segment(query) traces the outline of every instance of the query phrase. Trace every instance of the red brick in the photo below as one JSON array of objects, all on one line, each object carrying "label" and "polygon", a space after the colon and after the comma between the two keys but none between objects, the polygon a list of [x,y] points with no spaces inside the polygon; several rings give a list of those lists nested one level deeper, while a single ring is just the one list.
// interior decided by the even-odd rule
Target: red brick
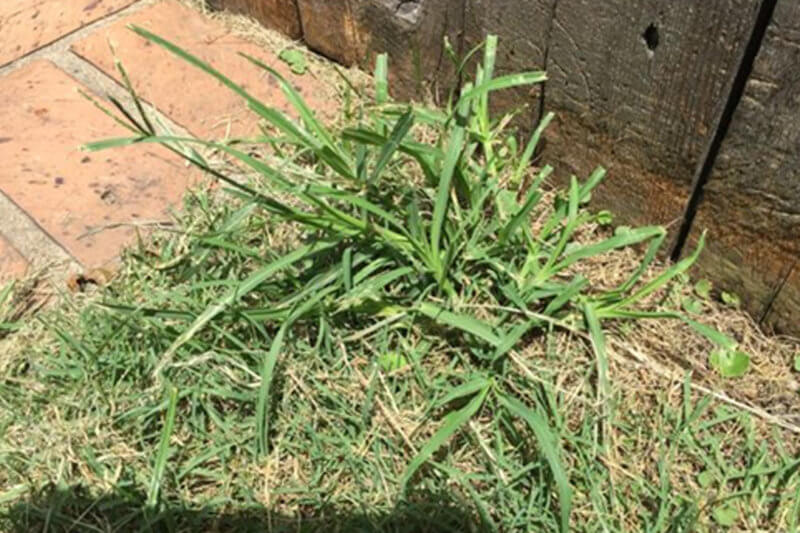
[{"label": "red brick", "polygon": [[2,33],[0,40],[0,65],[8,63],[56,40],[63,36],[72,32],[89,23],[104,17],[134,3],[137,0],[0,0],[0,26]]},{"label": "red brick", "polygon": [[79,83],[47,61],[37,61],[0,79],[0,124],[5,124],[0,145],[0,189],[80,262],[87,267],[99,266],[113,259],[136,232],[130,226],[120,227],[85,236],[91,229],[114,224],[164,218],[169,205],[180,199],[191,178],[189,171],[178,158],[157,145],[139,145],[90,154],[80,151],[80,145],[90,141],[125,135],[126,131],[77,93]]},{"label": "red brick", "polygon": [[20,277],[24,275],[28,267],[28,263],[14,247],[0,234],[0,284],[4,283],[12,279]]},{"label": "red brick", "polygon": [[194,134],[203,138],[224,138],[229,127],[232,136],[245,136],[256,132],[257,117],[247,109],[243,100],[210,76],[176,57],[160,47],[150,43],[125,27],[129,24],[138,25],[173,42],[214,66],[265,103],[286,111],[289,107],[278,86],[268,73],[252,64],[237,53],[244,52],[273,67],[295,85],[313,110],[331,109],[332,101],[323,97],[331,91],[310,75],[293,75],[285,64],[277,59],[275,53],[231,34],[221,22],[208,19],[200,13],[170,1],[166,1],[135,13],[73,45],[75,52],[112,76],[118,78],[108,44],[109,40],[113,44],[135,87],[142,97]]}]

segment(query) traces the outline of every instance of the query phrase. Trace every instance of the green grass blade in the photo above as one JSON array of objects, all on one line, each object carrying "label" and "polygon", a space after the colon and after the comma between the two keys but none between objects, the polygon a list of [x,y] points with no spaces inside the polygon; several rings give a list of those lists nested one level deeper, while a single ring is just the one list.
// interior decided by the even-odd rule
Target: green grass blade
[{"label": "green grass blade", "polygon": [[609,370],[609,366],[606,348],[605,336],[597,313],[592,303],[585,303],[583,306],[583,311],[597,363],[598,379],[598,399],[604,406],[609,397],[610,386],[608,374]]},{"label": "green grass blade", "polygon": [[13,280],[7,283],[0,291],[0,307],[9,299],[16,284]]},{"label": "green grass blade", "polygon": [[435,261],[440,261],[440,245],[450,198],[451,186],[452,179],[463,149],[465,134],[464,122],[469,108],[468,101],[464,100],[459,109],[459,117],[453,126],[439,179],[431,226],[430,243],[430,250]]},{"label": "green grass blade", "polygon": [[137,137],[111,138],[85,144],[82,148],[87,151],[92,152],[99,151],[132,145],[141,142],[147,142],[147,139],[152,138],[145,136],[139,136]]},{"label": "green grass blade", "polygon": [[171,42],[154,34],[143,28],[135,25],[129,25],[130,29],[147,40],[160,46],[190,64],[215,78],[225,86],[244,99],[253,111],[274,124],[297,141],[307,145],[316,145],[315,141],[299,129],[287,118],[280,112],[265,105],[251,95],[241,86],[237,84],[207,63]]},{"label": "green grass blade", "polygon": [[195,320],[186,331],[179,336],[162,356],[162,364],[172,357],[176,351],[198,333],[212,320],[226,309],[276,273],[309,256],[314,253],[333,247],[337,243],[321,242],[303,246],[296,250],[283,256],[275,261],[253,273],[249,277],[239,284],[223,298],[216,303],[211,305],[199,316]]},{"label": "green grass blade", "polygon": [[533,328],[539,325],[541,321],[535,320],[531,320],[517,325],[513,328],[505,335],[500,339],[500,343],[492,355],[492,361],[496,361],[505,355],[514,348],[521,338]]},{"label": "green grass blade", "polygon": [[147,40],[164,48],[181,59],[212,76],[222,83],[225,86],[246,100],[249,106],[255,110],[260,110],[265,111],[268,109],[260,101],[253,97],[242,87],[232,81],[220,72],[207,63],[171,42],[139,26],[133,25],[127,27]]},{"label": "green grass blade", "polygon": [[401,485],[405,488],[410,479],[421,466],[465,424],[479,411],[490,389],[488,385],[479,392],[468,404],[459,410],[449,413],[445,418],[443,424],[410,462],[402,479]]},{"label": "green grass blade", "polygon": [[648,227],[638,228],[614,236],[600,242],[582,246],[565,255],[555,268],[556,271],[566,268],[580,260],[585,259],[606,253],[613,250],[630,246],[655,238],[663,237],[665,230],[659,226],[652,226]]},{"label": "green grass blade", "polygon": [[252,110],[260,116],[273,124],[290,137],[292,141],[314,150],[316,154],[340,174],[351,179],[355,178],[351,164],[334,144],[331,136],[317,119],[290,85],[272,69],[249,56],[248,59],[274,73],[283,84],[284,92],[297,109],[305,123],[318,135],[318,140],[299,128],[281,112],[265,105],[251,95],[241,86],[237,84],[207,63],[176,45],[136,25],[128,27],[146,39],[164,48],[185,61],[210,75],[244,99]]},{"label": "green grass blade", "polygon": [[486,39],[484,51],[483,74],[483,81],[489,81],[494,77],[494,73],[498,43],[498,39],[497,35],[488,35]]},{"label": "green grass blade", "polygon": [[393,226],[404,236],[408,235],[405,225],[401,220],[388,211],[363,197],[352,194],[340,189],[315,185],[310,185],[301,189],[307,193],[315,196],[345,202],[356,208],[362,209],[369,213],[379,217],[385,222]]},{"label": "green grass blade", "polygon": [[468,102],[490,92],[500,90],[545,82],[547,79],[546,73],[541,71],[526,72],[506,75],[488,80],[462,93],[459,102]]},{"label": "green grass blade", "polygon": [[374,74],[375,82],[375,98],[376,104],[381,105],[386,104],[389,100],[388,67],[388,55],[384,53],[377,56],[376,61],[376,65]]},{"label": "green grass blade", "polygon": [[146,112],[145,111],[141,101],[131,82],[127,72],[123,65],[119,60],[115,58],[114,64],[122,79],[125,87],[127,90],[133,102],[146,129],[150,134],[156,134],[155,129]]},{"label": "green grass blade", "polygon": [[538,274],[535,281],[537,284],[552,276],[570,264],[563,261],[558,264],[558,260],[565,251],[567,246],[572,240],[574,233],[585,221],[589,219],[588,215],[582,214],[582,216],[571,219],[565,218],[566,224],[562,229],[557,243],[549,252],[547,261]]},{"label": "green grass blade", "polygon": [[277,333],[270,346],[270,350],[264,354],[264,358],[262,362],[260,378],[261,378],[256,406],[256,428],[257,454],[262,457],[268,453],[269,431],[269,402],[274,371],[278,357],[282,351],[285,337],[288,330],[291,326],[291,321],[288,320],[282,324]]},{"label": "green grass blade", "polygon": [[520,183],[525,173],[528,169],[535,152],[537,146],[544,131],[555,117],[555,113],[549,112],[542,119],[534,131],[521,156],[519,162],[512,179],[512,183]]},{"label": "green grass blade", "polygon": [[[286,179],[281,173],[255,158],[228,145],[188,138],[158,136],[120,139],[111,139],[85,145],[85,149],[93,151],[143,142],[165,144],[175,142],[194,143],[210,147],[224,152],[246,164],[274,183],[282,190],[293,194],[306,203],[322,210],[333,218],[328,217],[327,221],[321,221],[319,216],[296,210],[287,205],[224,176],[215,175],[227,183],[247,193],[256,201],[269,208],[273,212],[289,219],[316,226],[321,229],[334,227],[342,232],[348,228],[356,232],[366,230],[366,224],[352,216],[323,202],[317,197],[306,193],[310,188],[297,187]],[[402,242],[405,238],[395,233],[388,233],[395,241]],[[397,221],[395,226],[402,227]]]},{"label": "green grass blade", "polygon": [[[417,122],[423,123],[435,126],[440,126],[447,122],[449,118],[447,114],[437,109],[431,109],[418,106],[414,106],[413,111]],[[404,104],[384,104],[381,108],[382,113],[387,116],[399,117],[407,111],[408,107]]]},{"label": "green grass blade", "polygon": [[706,234],[704,231],[700,238],[697,246],[693,253],[666,270],[628,297],[610,306],[613,308],[624,308],[634,304],[662,287],[675,277],[686,271],[693,266],[702,251],[704,247]]},{"label": "green grass blade", "polygon": [[443,397],[436,401],[433,407],[436,408],[441,408],[446,406],[457,399],[468,397],[473,395],[484,389],[490,385],[490,381],[484,377],[478,377],[451,390]]},{"label": "green grass blade", "polygon": [[[480,70],[475,82],[477,86],[490,82],[494,76],[498,39],[496,35],[488,35],[486,41],[484,52],[484,59],[483,66]],[[481,94],[476,106],[477,110],[476,115],[481,129],[484,134],[488,133],[490,126],[489,91]],[[491,141],[484,142],[484,151],[490,168],[494,167]],[[489,172],[494,176],[494,171]]]},{"label": "green grass blade", "polygon": [[314,113],[308,106],[300,95],[288,81],[275,70],[258,59],[244,53],[240,53],[240,55],[255,65],[271,74],[278,82],[282,91],[289,102],[297,111],[306,127],[311,131],[328,147],[344,162],[344,158],[335,143],[333,136],[323,124],[315,117]]},{"label": "green grass blade", "polygon": [[378,160],[372,173],[369,182],[373,183],[377,182],[384,169],[400,146],[403,140],[409,132],[413,125],[414,121],[414,114],[410,111],[404,114],[396,124],[391,133],[389,139],[383,147]]},{"label": "green grass blade", "polygon": [[[262,162],[242,152],[223,144],[185,137],[163,136],[145,136],[139,137],[117,138],[88,143],[82,148],[90,152],[142,143],[153,143],[163,145],[167,147],[174,143],[190,143],[197,144],[225,152],[243,162],[266,177],[273,180],[285,189],[291,187],[290,183],[284,179],[282,175]],[[176,153],[205,171],[211,172],[213,176],[234,188],[243,192],[253,200],[271,208],[275,213],[282,214],[288,218],[299,215],[298,212],[279,202],[239,182],[211,169],[204,163],[189,154],[175,149]]]},{"label": "green grass blade", "polygon": [[498,237],[498,242],[501,246],[507,244],[514,233],[525,222],[529,220],[531,212],[541,198],[541,192],[534,188],[531,188],[524,204],[514,216],[508,222],[501,231]]},{"label": "green grass blade", "polygon": [[435,321],[450,327],[455,328],[475,336],[483,340],[496,347],[501,345],[501,340],[491,325],[477,318],[467,315],[454,313],[429,302],[423,302],[416,308],[420,313]]},{"label": "green grass blade", "polygon": [[[389,138],[386,136],[369,129],[362,127],[350,127],[342,130],[341,134],[346,139],[369,145],[382,146],[389,142]],[[434,146],[410,140],[405,140],[398,145],[398,150],[408,155],[413,156],[424,155],[427,159],[442,157],[442,152]],[[398,119],[402,118],[405,114],[402,114]]]},{"label": "green grass blade", "polygon": [[[436,180],[436,175],[433,162],[442,157],[442,152],[435,147],[425,144],[412,141],[404,141],[398,146],[397,150],[414,158],[420,166],[424,173],[428,183],[433,184]],[[343,138],[365,145],[385,146],[390,140],[385,136],[364,128],[347,128],[342,131]]]},{"label": "green grass blade", "polygon": [[[130,123],[126,122],[113,113],[110,109],[100,103],[97,99],[81,89],[78,89],[78,93],[96,108],[113,120],[122,127],[136,134],[142,134],[143,132],[141,128],[136,126],[137,121],[131,120],[132,117],[128,119]],[[129,113],[123,110],[122,114],[127,118],[129,117]],[[109,99],[113,103],[117,100],[109,98]],[[115,103],[115,107],[119,108]]]},{"label": "green grass blade", "polygon": [[560,528],[563,533],[569,531],[569,523],[572,507],[572,491],[566,469],[561,460],[562,451],[559,440],[545,418],[539,413],[530,409],[517,399],[512,397],[498,394],[498,399],[512,414],[525,421],[535,435],[541,450],[549,466],[555,482],[559,497],[560,523]]},{"label": "green grass blade", "polygon": [[606,173],[606,169],[602,167],[597,167],[592,173],[586,183],[582,184],[580,195],[580,202],[586,202],[588,199],[591,193],[602,181],[605,177]]},{"label": "green grass blade", "polygon": [[342,259],[342,270],[344,287],[348,291],[352,289],[353,285],[352,269],[353,265],[353,247],[348,247],[344,252]]},{"label": "green grass blade", "polygon": [[716,345],[729,350],[733,350],[738,347],[738,343],[733,339],[714,328],[691,319],[682,313],[674,311],[644,311],[617,309],[611,309],[599,308],[597,312],[600,318],[631,320],[646,319],[675,319],[683,321],[698,333]]},{"label": "green grass blade", "polygon": [[738,343],[734,340],[714,328],[693,320],[680,313],[676,313],[677,318],[683,321],[691,327],[697,332],[719,346],[732,351],[738,347]]},{"label": "green grass blade", "polygon": [[634,286],[652,263],[655,259],[666,237],[667,233],[665,230],[662,235],[653,238],[645,254],[642,258],[637,268],[631,276],[617,289],[613,292],[620,294],[627,292],[630,288]]},{"label": "green grass blade", "polygon": [[571,300],[580,294],[581,290],[589,284],[588,280],[582,276],[578,275],[575,279],[566,286],[547,306],[544,311],[544,314],[548,316],[552,316]]},{"label": "green grass blade", "polygon": [[304,301],[292,311],[286,321],[282,324],[270,346],[270,350],[266,353],[262,363],[260,375],[261,379],[256,407],[256,424],[257,454],[261,456],[268,454],[270,425],[269,412],[269,404],[274,373],[278,357],[283,353],[286,336],[289,330],[295,322],[304,316],[311,309],[315,307],[325,298],[338,289],[338,286],[332,286],[320,291],[316,291],[310,298]]},{"label": "green grass blade", "polygon": [[567,220],[570,222],[574,221],[577,217],[580,204],[580,188],[577,179],[574,175],[571,176],[570,185],[568,192],[568,201]]},{"label": "green grass blade", "polygon": [[157,505],[168,458],[170,451],[170,440],[173,432],[176,414],[178,394],[177,388],[171,387],[169,392],[169,396],[167,412],[164,420],[152,476],[148,487],[147,502],[148,507],[153,508]]},{"label": "green grass blade", "polygon": [[347,308],[359,303],[366,298],[381,298],[380,292],[388,285],[399,279],[414,273],[415,269],[411,267],[399,267],[372,277],[357,285],[350,291],[341,296],[339,303],[339,308]]}]

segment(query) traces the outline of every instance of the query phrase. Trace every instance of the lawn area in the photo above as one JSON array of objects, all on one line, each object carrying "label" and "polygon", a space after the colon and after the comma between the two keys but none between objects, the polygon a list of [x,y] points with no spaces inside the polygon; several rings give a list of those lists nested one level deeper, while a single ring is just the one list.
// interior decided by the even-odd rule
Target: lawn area
[{"label": "lawn area", "polygon": [[343,84],[341,125],[321,124],[293,88],[269,68],[300,118],[295,121],[258,101],[211,67],[142,28],[134,31],[229,85],[265,123],[261,138],[214,143],[174,137],[136,105],[107,104],[131,132],[130,137],[92,143],[91,151],[135,143],[158,143],[208,172],[209,183],[190,192],[170,226],[154,230],[125,254],[120,270],[108,284],[88,281],[35,312],[36,281],[11,287],[0,296],[0,521],[3,531],[637,531],[796,530],[800,516],[800,401],[797,373],[798,340],[766,336],[736,306],[735,299],[689,277],[697,252],[674,264],[659,261],[666,228],[615,226],[612,214],[592,209],[591,192],[605,177],[602,169],[582,179],[559,176],[558,162],[541,162],[536,146],[552,115],[520,144],[511,117],[492,117],[490,97],[493,92],[544,81],[541,71],[493,76],[496,39],[488,38],[480,59],[467,64],[475,77],[442,108],[393,102],[388,95],[387,57],[378,58],[373,87]]}]

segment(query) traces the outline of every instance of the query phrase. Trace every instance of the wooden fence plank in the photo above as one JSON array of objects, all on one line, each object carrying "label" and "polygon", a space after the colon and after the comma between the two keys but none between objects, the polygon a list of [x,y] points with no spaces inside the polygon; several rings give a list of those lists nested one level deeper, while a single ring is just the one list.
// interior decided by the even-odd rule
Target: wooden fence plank
[{"label": "wooden fence plank", "polygon": [[[552,13],[555,0],[466,0],[463,50],[467,52],[484,41],[487,35],[493,34],[499,37],[496,71],[496,76],[518,72],[544,69]],[[542,85],[503,91],[492,95],[492,102],[495,112],[522,111],[516,124],[521,128],[531,129],[538,119]],[[482,56],[478,54],[465,75],[470,78],[474,76],[474,66]]]},{"label": "wooden fence plank", "polygon": [[800,89],[800,2],[779,1],[743,98],[735,114],[712,175],[707,184],[694,226],[694,238],[704,227],[709,229],[709,248],[701,262],[702,269],[727,289],[740,294],[749,309],[758,318],[764,317],[779,330],[800,332],[800,239]]},{"label": "wooden fence plank", "polygon": [[557,0],[548,52],[548,70],[551,79],[546,88],[545,106],[560,114],[548,139],[549,161],[564,165],[579,176],[586,176],[597,163],[609,167],[609,177],[595,196],[597,205],[612,209],[624,222],[672,224],[679,219],[688,195],[694,170],[719,109],[726,99],[725,88],[737,68],[740,51],[750,33],[757,10],[759,0],[706,0],[702,2],[647,0]]},{"label": "wooden fence plank", "polygon": [[390,77],[393,94],[404,97],[424,97],[428,91],[437,92],[437,86],[447,87],[454,83],[454,70],[444,55],[443,43],[445,36],[458,45],[464,20],[464,0],[342,0],[335,2],[328,0],[298,0],[305,39],[308,46],[326,56],[348,65],[357,64],[371,71],[375,55],[386,52],[390,55]]},{"label": "wooden fence plank", "polygon": [[210,6],[215,9],[226,9],[235,13],[242,13],[251,16],[265,26],[276,30],[293,39],[298,39],[302,38],[302,32],[296,0],[209,0]]}]

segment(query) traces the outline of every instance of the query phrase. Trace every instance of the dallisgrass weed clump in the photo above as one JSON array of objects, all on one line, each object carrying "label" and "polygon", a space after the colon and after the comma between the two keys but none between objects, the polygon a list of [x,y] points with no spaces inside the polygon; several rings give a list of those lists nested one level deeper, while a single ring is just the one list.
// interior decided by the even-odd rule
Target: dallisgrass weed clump
[{"label": "dallisgrass weed clump", "polygon": [[[756,442],[754,425],[746,415],[696,397],[689,377],[667,389],[640,387],[651,378],[612,384],[608,325],[646,320],[680,320],[714,344],[714,364],[723,375],[741,375],[749,362],[734,340],[673,310],[664,290],[691,267],[701,249],[674,265],[658,268],[656,257],[667,232],[659,226],[596,232],[599,217],[586,206],[605,173],[599,168],[583,183],[573,176],[565,190],[552,193],[543,187],[553,168],[529,169],[538,141],[553,115],[545,116],[524,147],[518,145],[507,116],[497,121],[489,115],[491,92],[545,81],[542,71],[494,77],[496,38],[488,37],[476,76],[444,111],[395,103],[388,96],[387,57],[378,58],[374,103],[364,107],[354,126],[334,130],[319,122],[288,81],[258,59],[247,57],[277,79],[300,119],[294,120],[254,98],[214,68],[143,28],[135,32],[208,73],[240,95],[265,123],[261,138],[222,143],[173,136],[147,114],[123,72],[135,106],[129,109],[112,100],[131,136],[89,144],[91,151],[144,142],[161,144],[228,185],[228,203],[197,195],[186,199],[192,219],[185,234],[138,253],[139,267],[127,270],[99,304],[72,314],[70,327],[60,318],[41,318],[60,340],[40,377],[55,388],[84,387],[85,401],[104,416],[102,424],[76,406],[62,403],[57,420],[76,424],[81,475],[112,491],[94,499],[57,488],[8,515],[17,522],[103,526],[188,530],[213,522],[225,530],[268,525],[278,530],[460,531],[617,530],[687,531],[713,524],[796,524],[796,509],[785,492],[797,489],[795,451],[780,441]],[[614,287],[604,287],[580,273],[597,258],[633,248],[641,253],[639,263]],[[250,182],[235,179],[201,154],[212,149],[251,174]],[[2,458],[18,484],[32,469],[21,452]],[[39,460],[57,471],[58,450],[76,450],[72,443],[50,442],[54,453]],[[14,435],[19,451],[47,441],[47,435]],[[42,388],[16,385],[21,397],[40,398],[27,409],[41,409]],[[740,514],[738,504],[758,507],[752,516]]]}]

